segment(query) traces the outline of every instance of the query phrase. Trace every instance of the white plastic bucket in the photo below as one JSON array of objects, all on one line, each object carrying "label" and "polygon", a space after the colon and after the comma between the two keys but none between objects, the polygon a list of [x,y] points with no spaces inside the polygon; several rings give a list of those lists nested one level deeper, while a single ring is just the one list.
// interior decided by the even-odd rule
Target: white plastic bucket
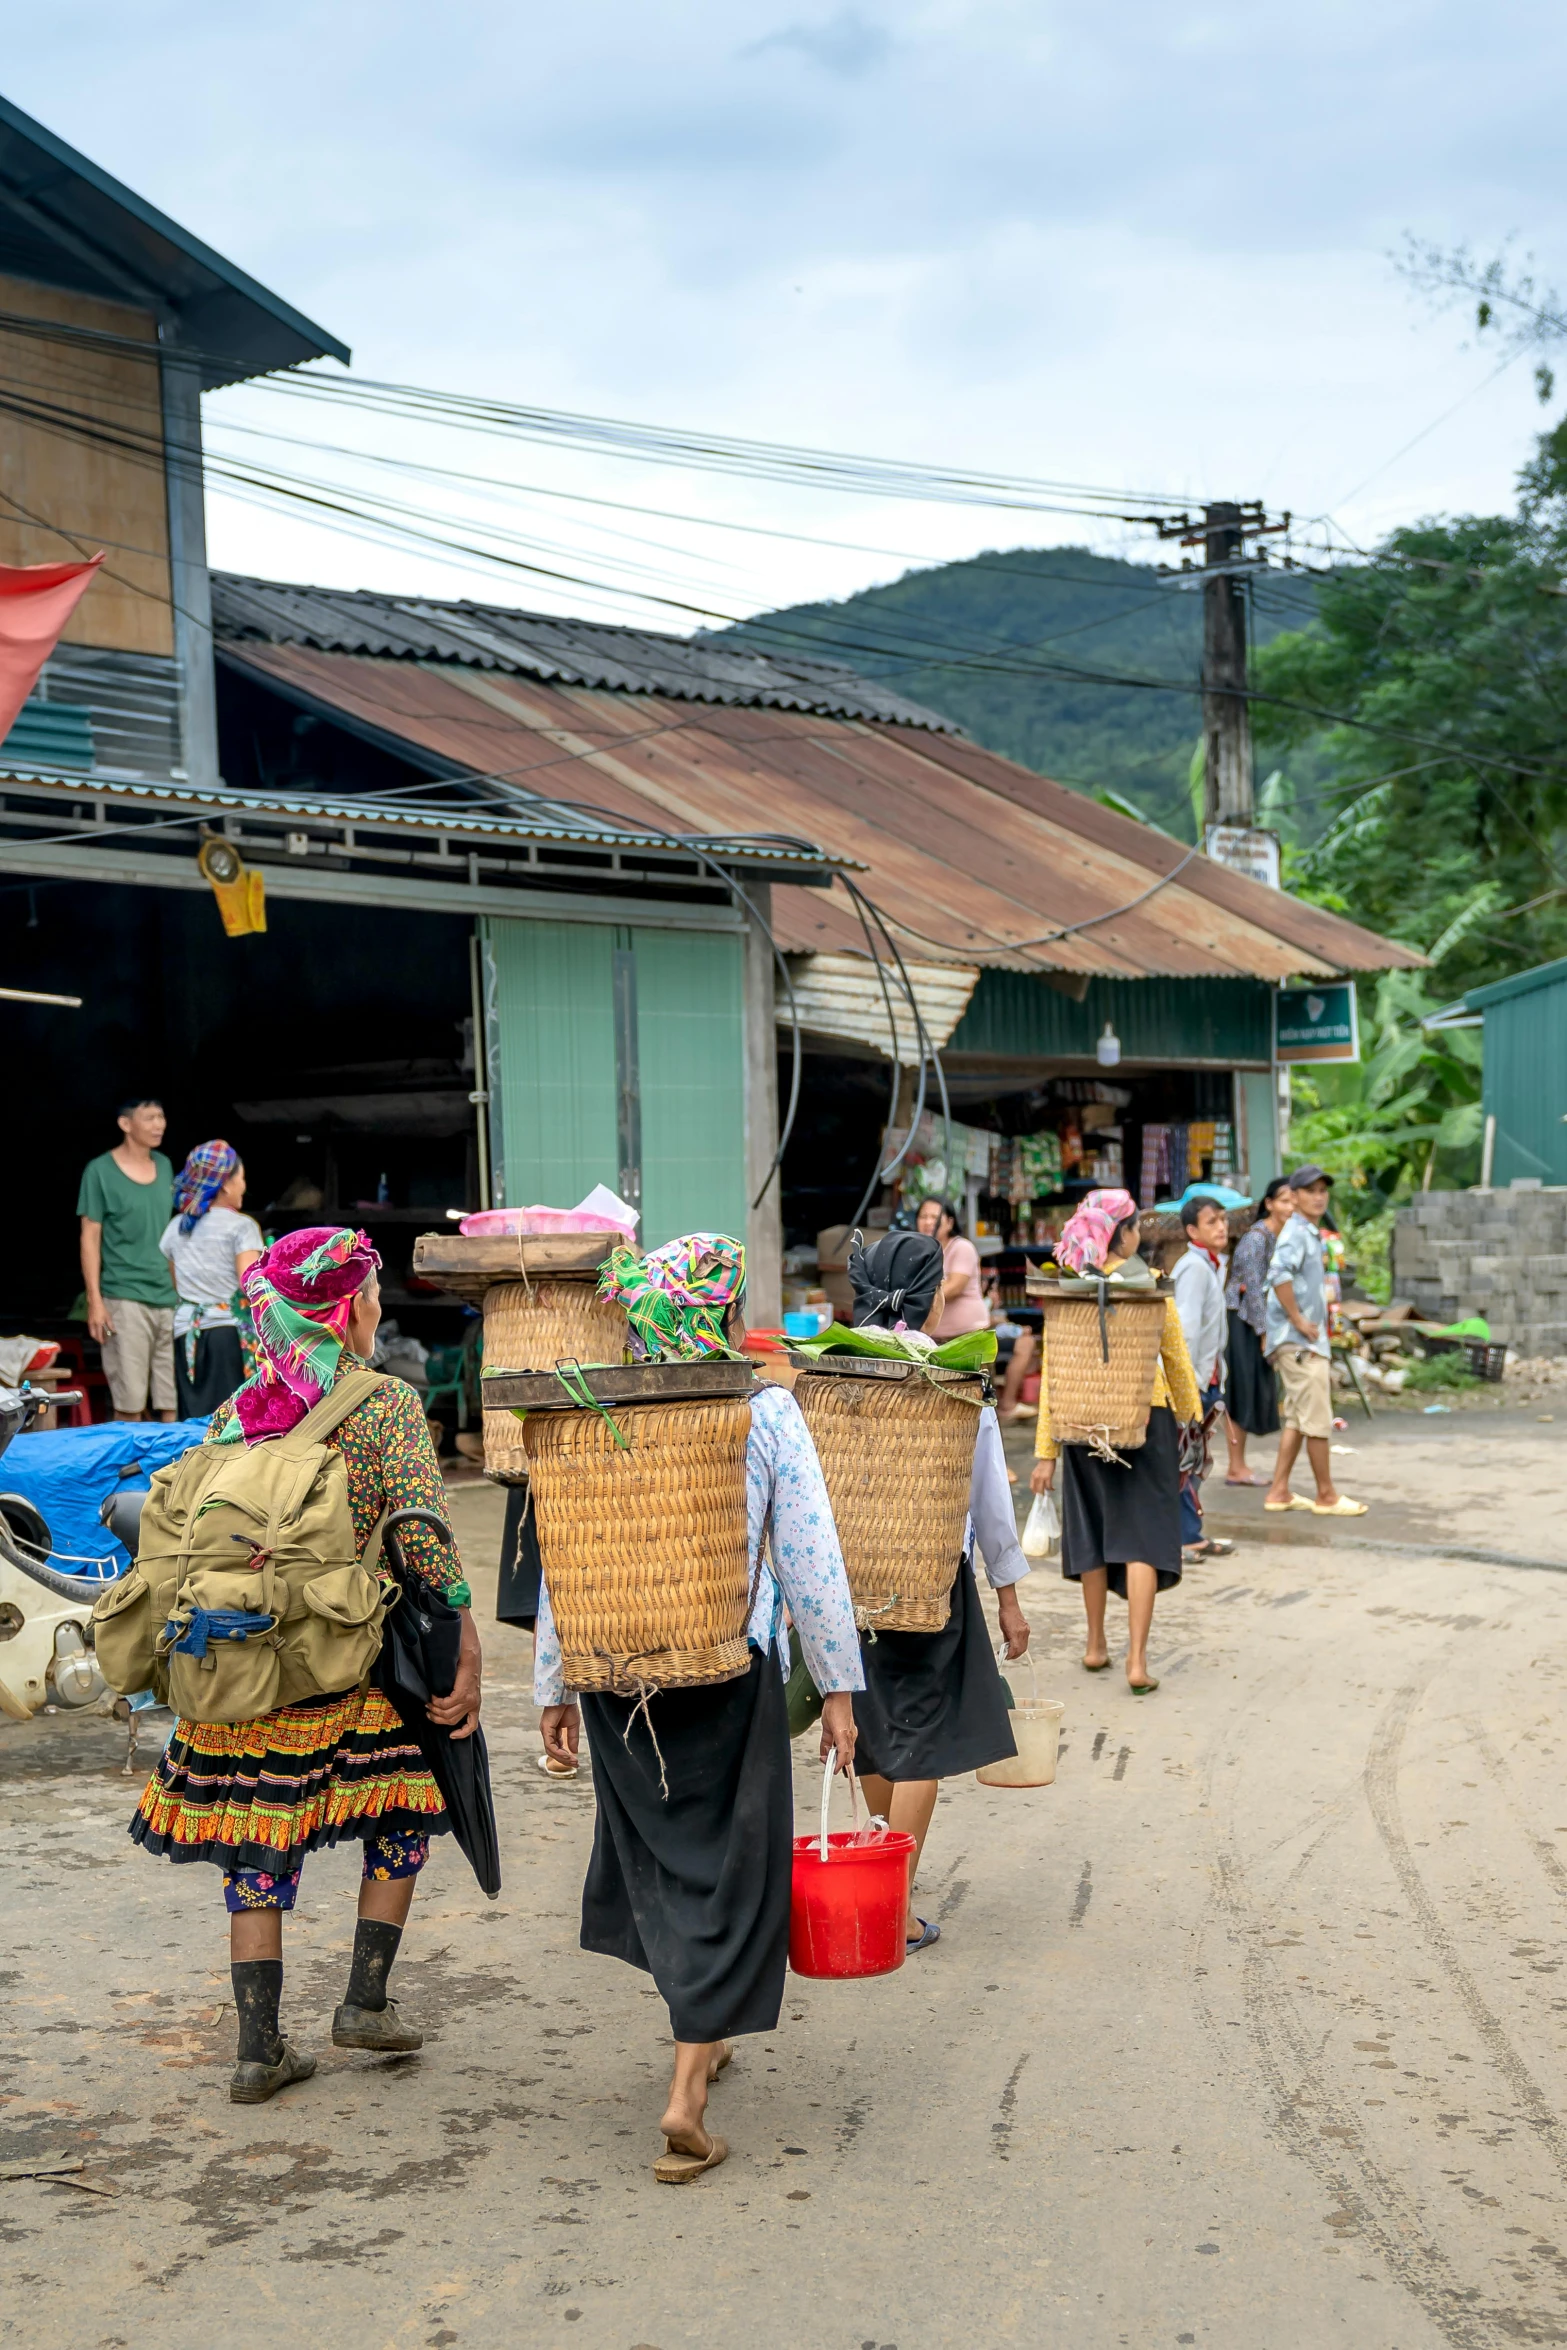
[{"label": "white plastic bucket", "polygon": [[1065,1709],[1063,1702],[1039,1698],[1036,1669],[1030,1656],[1031,1694],[1029,1701],[1015,1704],[1009,1715],[1017,1749],[1016,1754],[980,1768],[975,1775],[979,1783],[986,1786],[1024,1788],[1053,1784],[1056,1773],[1060,1727]]}]

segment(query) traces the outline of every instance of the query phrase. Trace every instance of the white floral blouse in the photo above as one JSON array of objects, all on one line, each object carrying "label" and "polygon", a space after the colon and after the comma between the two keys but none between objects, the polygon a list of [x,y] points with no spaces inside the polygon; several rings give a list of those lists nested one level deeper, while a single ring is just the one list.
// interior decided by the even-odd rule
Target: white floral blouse
[{"label": "white floral blouse", "polygon": [[[773,1649],[786,1676],[791,1658],[782,1614],[785,1606],[797,1631],[812,1680],[823,1694],[864,1689],[864,1671],[848,1582],[826,1487],[812,1438],[794,1397],[782,1386],[763,1385],[753,1394],[747,1456],[748,1556],[754,1575],[765,1534],[772,1568],[762,1565],[748,1630],[751,1644],[764,1654]],[[558,1635],[551,1610],[546,1578],[541,1584],[534,1653],[534,1697],[539,1706],[560,1704],[566,1696]]]}]

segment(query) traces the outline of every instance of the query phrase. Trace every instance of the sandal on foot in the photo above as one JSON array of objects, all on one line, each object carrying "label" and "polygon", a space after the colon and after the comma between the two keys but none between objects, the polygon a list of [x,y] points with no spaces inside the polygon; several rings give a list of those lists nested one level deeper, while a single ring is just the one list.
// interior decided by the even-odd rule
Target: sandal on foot
[{"label": "sandal on foot", "polygon": [[1108,1656],[1100,1662],[1092,1662],[1084,1658],[1083,1663],[1083,1670],[1092,1673],[1096,1673],[1108,1670],[1113,1660]]},{"label": "sandal on foot", "polygon": [[941,1928],[938,1924],[922,1920],[916,1920],[922,1929],[918,1937],[906,1938],[905,1949],[907,1956],[935,1944],[940,1938]]},{"label": "sandal on foot", "polygon": [[1160,1685],[1159,1680],[1155,1677],[1142,1682],[1129,1682],[1128,1686],[1132,1695],[1141,1697],[1156,1691]]},{"label": "sandal on foot", "polygon": [[654,2162],[653,2169],[655,2178],[659,2183],[674,2184],[688,2183],[720,2165],[726,2158],[729,2150],[725,2139],[711,2134],[708,2153],[701,2155],[679,2149],[666,2137],[666,2154]]},{"label": "sandal on foot", "polygon": [[1226,1475],[1224,1482],[1228,1487],[1255,1487],[1261,1481],[1252,1475],[1248,1474],[1243,1476]]},{"label": "sandal on foot", "polygon": [[243,2060],[237,2063],[230,2082],[229,2095],[232,2102],[243,2104],[258,2104],[268,2101],[284,2087],[311,2077],[317,2069],[317,2060],[312,2056],[302,2055],[284,2038],[277,2062],[269,2064],[256,2060]]},{"label": "sandal on foot", "polygon": [[1368,1504],[1341,1495],[1332,1503],[1313,1502],[1307,1505],[1314,1514],[1332,1517],[1356,1517],[1367,1514]]},{"label": "sandal on foot", "polygon": [[396,2002],[388,2000],[384,2009],[375,2010],[345,2003],[335,2010],[331,2035],[334,2046],[362,2049],[389,2054],[409,2053],[422,2048],[423,2034],[417,2028],[401,2023]]},{"label": "sandal on foot", "polygon": [[1280,1502],[1265,1500],[1264,1509],[1269,1512],[1281,1512],[1295,1510],[1310,1509],[1313,1505],[1303,1497],[1291,1494],[1287,1500]]}]

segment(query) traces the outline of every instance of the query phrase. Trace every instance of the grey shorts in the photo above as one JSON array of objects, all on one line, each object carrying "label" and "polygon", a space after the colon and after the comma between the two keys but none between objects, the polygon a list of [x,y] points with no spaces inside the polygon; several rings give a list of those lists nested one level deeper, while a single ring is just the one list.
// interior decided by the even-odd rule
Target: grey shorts
[{"label": "grey shorts", "polygon": [[116,1411],[137,1417],[149,1408],[155,1413],[177,1409],[174,1369],[173,1308],[159,1308],[136,1301],[105,1297],[104,1304],[114,1327],[114,1335],[102,1342],[103,1365]]}]

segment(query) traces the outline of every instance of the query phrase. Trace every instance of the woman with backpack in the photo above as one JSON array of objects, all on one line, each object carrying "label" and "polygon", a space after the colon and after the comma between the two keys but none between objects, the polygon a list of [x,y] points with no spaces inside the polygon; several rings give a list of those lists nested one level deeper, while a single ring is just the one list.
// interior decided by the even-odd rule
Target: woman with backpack
[{"label": "woman with backpack", "polygon": [[[361,1560],[384,1513],[412,1507],[446,1520],[443,1485],[420,1400],[406,1383],[367,1371],[380,1314],[377,1253],[361,1231],[313,1227],[284,1237],[261,1255],[243,1278],[258,1341],[259,1369],[213,1417],[206,1441],[165,1472],[149,1497],[136,1570],[126,1580],[124,1621],[134,1620],[134,1576],[153,1577],[159,1545],[189,1554],[204,1511],[210,1513],[210,1606],[182,1601],[168,1629],[181,1635],[166,1655],[178,1718],[129,1830],[136,1842],[177,1862],[207,1860],[222,1869],[240,2046],[229,2094],[236,2103],[261,2103],[316,2069],[281,2033],[282,1915],[293,1907],[305,1856],[344,1839],[363,1842],[363,1875],[350,1977],[331,2029],[334,2045],[393,2054],[419,2048],[423,2035],[401,2021],[385,1987],[431,1838],[449,1827],[441,1797],[412,1734],[364,1671],[347,1687],[310,1682],[310,1661],[357,1631],[374,1661],[375,1629],[365,1638],[364,1602],[345,1603],[355,1580],[376,1599],[367,1574],[346,1563],[318,1576],[316,1607],[278,1617],[284,1640],[243,1639],[246,1591],[226,1614],[215,1605],[225,1580],[278,1598],[293,1550],[267,1551],[252,1534],[225,1534],[234,1517],[254,1527],[257,1498],[273,1524],[291,1509],[300,1532],[337,1514],[338,1539]],[[427,1709],[455,1737],[472,1735],[480,1708],[480,1646],[456,1549],[425,1524],[401,1528],[407,1568],[462,1611],[462,1659],[453,1692]],[[320,1691],[242,1719],[223,1720],[223,1684],[277,1670]],[[314,1475],[326,1517],[308,1518],[298,1501],[302,1459]],[[208,1669],[213,1693],[193,1719],[179,1709],[180,1690],[204,1692]],[[218,1506],[226,1489],[240,1497],[239,1465],[251,1514]],[[180,1519],[181,1480],[207,1497]],[[112,1647],[116,1617],[100,1625],[100,1643]],[[342,1456],[342,1484],[327,1455]]]}]

